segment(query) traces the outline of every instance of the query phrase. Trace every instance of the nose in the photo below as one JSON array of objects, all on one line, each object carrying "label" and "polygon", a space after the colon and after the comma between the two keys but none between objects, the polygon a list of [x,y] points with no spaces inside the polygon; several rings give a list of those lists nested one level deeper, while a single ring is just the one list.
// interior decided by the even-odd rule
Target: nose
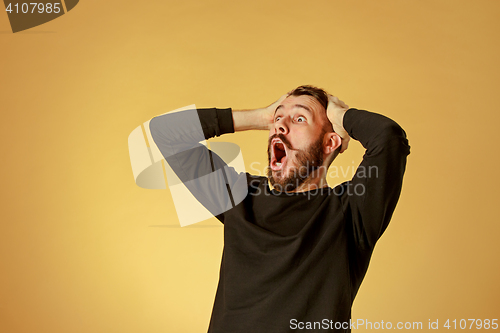
[{"label": "nose", "polygon": [[277,134],[281,134],[285,135],[288,134],[289,130],[289,129],[287,125],[283,119],[281,119],[275,123],[275,133]]}]

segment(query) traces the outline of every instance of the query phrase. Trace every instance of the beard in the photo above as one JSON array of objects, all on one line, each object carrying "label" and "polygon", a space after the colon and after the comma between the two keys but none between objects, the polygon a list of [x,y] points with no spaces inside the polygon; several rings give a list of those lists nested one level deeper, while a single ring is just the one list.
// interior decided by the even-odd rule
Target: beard
[{"label": "beard", "polygon": [[[314,175],[314,171],[321,167],[323,163],[323,153],[322,148],[325,131],[322,132],[318,139],[305,149],[293,149],[290,143],[284,135],[280,134],[275,134],[270,137],[268,144],[268,165],[267,175],[271,184],[276,190],[289,192],[293,191],[306,182],[307,179]],[[289,170],[287,175],[285,177],[283,169],[273,172],[270,166],[271,160],[271,141],[275,138],[279,138],[288,149],[290,151],[295,151],[296,153],[295,157],[296,165],[292,166],[287,166]],[[287,164],[292,163],[292,156],[287,156]]]}]

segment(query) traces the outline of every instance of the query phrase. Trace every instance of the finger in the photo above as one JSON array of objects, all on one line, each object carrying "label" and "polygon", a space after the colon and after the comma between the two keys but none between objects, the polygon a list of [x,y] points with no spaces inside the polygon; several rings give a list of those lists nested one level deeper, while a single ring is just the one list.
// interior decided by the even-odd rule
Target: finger
[{"label": "finger", "polygon": [[347,150],[349,143],[350,137],[345,138],[347,139],[342,140],[342,146],[340,152],[341,153],[342,153],[346,150]]}]

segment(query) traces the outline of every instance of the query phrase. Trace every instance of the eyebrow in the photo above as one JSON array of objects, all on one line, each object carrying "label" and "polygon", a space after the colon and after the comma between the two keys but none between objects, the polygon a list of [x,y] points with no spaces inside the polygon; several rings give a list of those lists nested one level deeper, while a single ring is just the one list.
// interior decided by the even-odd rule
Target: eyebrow
[{"label": "eyebrow", "polygon": [[[301,108],[307,111],[311,114],[312,114],[312,110],[308,107],[304,105],[300,104],[296,104],[292,106],[294,107],[292,108]],[[275,115],[279,108],[283,107],[283,105],[279,105],[276,109],[274,113]]]}]

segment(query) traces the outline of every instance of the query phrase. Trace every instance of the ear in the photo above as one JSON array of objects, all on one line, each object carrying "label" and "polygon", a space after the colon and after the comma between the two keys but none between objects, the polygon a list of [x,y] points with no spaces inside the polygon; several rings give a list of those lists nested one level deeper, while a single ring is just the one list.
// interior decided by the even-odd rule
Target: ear
[{"label": "ear", "polygon": [[324,139],[323,152],[325,155],[329,155],[335,151],[342,144],[342,140],[340,136],[336,133],[334,132],[328,132],[327,134],[326,132]]}]

